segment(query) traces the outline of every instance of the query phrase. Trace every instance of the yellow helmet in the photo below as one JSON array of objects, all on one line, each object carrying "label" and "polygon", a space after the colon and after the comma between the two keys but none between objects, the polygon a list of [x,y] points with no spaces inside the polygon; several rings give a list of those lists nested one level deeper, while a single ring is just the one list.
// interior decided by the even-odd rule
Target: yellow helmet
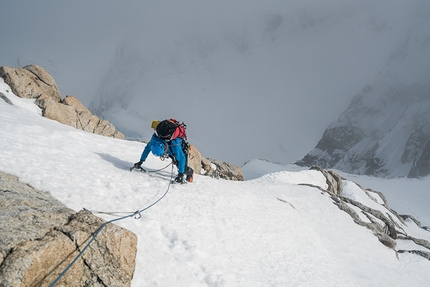
[{"label": "yellow helmet", "polygon": [[158,125],[160,122],[157,120],[153,120],[152,119],[151,128],[156,129]]}]

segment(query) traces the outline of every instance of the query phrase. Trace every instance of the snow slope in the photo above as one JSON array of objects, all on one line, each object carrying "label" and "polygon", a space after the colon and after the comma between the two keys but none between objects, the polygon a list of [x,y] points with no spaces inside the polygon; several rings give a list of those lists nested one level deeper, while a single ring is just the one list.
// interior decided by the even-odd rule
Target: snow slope
[{"label": "snow slope", "polygon": [[[421,286],[430,286],[428,273],[430,261],[412,254],[401,254],[396,258],[394,251],[382,245],[370,231],[355,224],[350,217],[335,206],[329,196],[315,188],[298,184],[309,183],[325,188],[325,180],[319,172],[296,169],[275,172],[273,166],[266,175],[256,177],[258,172],[264,175],[265,163],[252,160],[253,165],[258,167],[253,172],[255,178],[242,182],[219,180],[196,175],[193,184],[171,186],[165,198],[142,214],[140,219],[129,218],[116,223],[138,234],[137,266],[132,286]],[[6,91],[9,87],[0,81],[0,91],[13,102],[14,107],[0,99],[0,170],[16,175],[23,181],[50,193],[75,211],[84,208],[94,211],[119,212],[132,212],[152,204],[169,188],[170,167],[159,173],[145,174],[127,170],[139,158],[144,143],[113,139],[83,132],[41,117],[31,100],[21,99]],[[150,156],[144,166],[153,169],[165,167],[168,163]],[[355,184],[349,182],[345,188],[347,193],[360,197]],[[428,209],[416,211],[428,215]],[[409,224],[408,230],[415,231],[413,224]],[[108,215],[99,215],[106,219],[113,219]],[[421,232],[429,240],[428,232]],[[425,189],[420,192],[425,197]]]}]

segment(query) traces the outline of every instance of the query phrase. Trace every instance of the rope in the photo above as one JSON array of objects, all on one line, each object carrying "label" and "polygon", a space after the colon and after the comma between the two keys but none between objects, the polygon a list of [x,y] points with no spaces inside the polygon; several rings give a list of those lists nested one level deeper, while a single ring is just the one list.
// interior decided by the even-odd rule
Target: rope
[{"label": "rope", "polygon": [[[115,216],[120,216],[120,214],[127,214],[134,213],[134,211],[123,212],[117,211],[108,211],[110,212],[105,211],[101,211],[89,210],[85,208],[82,208],[94,214],[103,214]],[[145,173],[149,173],[158,172],[163,170],[170,166],[173,162],[172,160],[168,165],[160,169],[154,170],[148,170],[144,168],[140,167],[139,170]],[[173,177],[173,167],[172,165],[172,168],[171,181]]]},{"label": "rope", "polygon": [[99,211],[89,210],[85,208],[82,209],[90,212],[94,214],[103,214],[115,216],[122,216],[119,214],[127,214],[134,213],[134,211],[124,212],[111,212]]},{"label": "rope", "polygon": [[168,165],[160,169],[154,170],[149,170],[141,168],[142,170],[143,171],[149,173],[154,172],[158,172],[163,170],[170,166],[173,162],[173,159]]},{"label": "rope", "polygon": [[[81,256],[105,226],[110,223],[128,218],[134,216],[135,220],[141,218],[141,213],[147,210],[155,205],[165,197],[170,189],[171,183],[172,185],[173,175],[173,164],[172,166],[171,177],[169,181],[169,184],[165,192],[160,198],[150,205],[142,209],[138,210],[131,214],[115,219],[113,219],[102,224],[97,231],[96,231],[91,239],[82,250],[74,259],[64,270],[49,286],[49,287],[53,287],[65,274],[75,263]],[[108,214],[119,213],[123,213],[121,212],[112,212],[114,213],[106,212],[98,212],[101,213]],[[167,168],[168,166],[164,167]]]}]

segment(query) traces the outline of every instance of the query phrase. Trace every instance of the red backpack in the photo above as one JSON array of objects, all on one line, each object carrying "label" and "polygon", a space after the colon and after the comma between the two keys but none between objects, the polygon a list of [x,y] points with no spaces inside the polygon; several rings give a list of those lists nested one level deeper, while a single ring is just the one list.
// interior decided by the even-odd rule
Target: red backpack
[{"label": "red backpack", "polygon": [[164,120],[159,123],[156,128],[156,132],[157,136],[167,141],[170,141],[175,139],[179,137],[185,140],[187,140],[186,131],[186,126],[184,123],[180,123],[176,120],[172,118],[168,120]]}]

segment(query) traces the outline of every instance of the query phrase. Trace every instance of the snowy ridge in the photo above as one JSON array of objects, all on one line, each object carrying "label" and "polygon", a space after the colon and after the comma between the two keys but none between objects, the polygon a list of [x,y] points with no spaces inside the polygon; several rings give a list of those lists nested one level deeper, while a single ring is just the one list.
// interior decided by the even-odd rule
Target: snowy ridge
[{"label": "snowy ridge", "polygon": [[[155,206],[143,213],[141,218],[122,221],[118,224],[136,233],[139,239],[136,271],[133,281],[134,286],[428,286],[429,260],[413,254],[401,253],[398,260],[394,251],[381,244],[369,230],[354,223],[351,217],[336,206],[329,194],[307,184],[326,189],[327,183],[322,173],[293,166],[283,166],[252,160],[244,167],[244,173],[252,174],[252,178],[243,182],[233,182],[196,175],[193,184],[171,186],[168,195]],[[4,83],[0,83],[0,91],[7,96],[14,105],[10,105],[0,99],[0,169],[17,176],[34,187],[48,192],[74,210],[85,208],[95,211],[110,211],[133,212],[154,202],[167,190],[171,173],[170,167],[158,173],[149,174],[131,172],[127,169],[138,159],[143,148],[143,143],[108,138],[73,129],[42,117],[29,105],[27,100],[19,99],[10,93]],[[371,193],[373,200],[352,182],[346,181],[343,192],[350,198],[367,204],[386,212],[377,193]],[[414,221],[406,219],[406,223],[398,222],[400,228],[409,234],[430,241],[429,232],[417,227]],[[144,164],[147,168],[155,169],[164,167],[169,164],[151,156]],[[401,249],[422,250],[415,244],[407,241]],[[416,212],[428,218],[428,208]],[[112,218],[107,215],[100,215],[107,220]],[[423,188],[421,195],[428,196]]]}]

